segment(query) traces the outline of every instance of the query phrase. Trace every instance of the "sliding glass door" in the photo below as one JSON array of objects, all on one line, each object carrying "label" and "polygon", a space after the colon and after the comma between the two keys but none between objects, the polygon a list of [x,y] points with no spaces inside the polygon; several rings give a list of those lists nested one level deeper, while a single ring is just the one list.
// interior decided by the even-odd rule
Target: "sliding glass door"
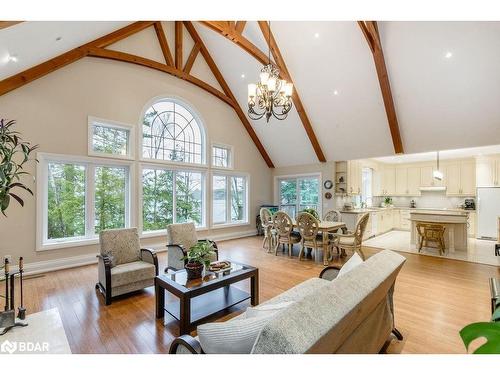
[{"label": "sliding glass door", "polygon": [[287,212],[292,218],[295,218],[299,212],[307,208],[313,208],[320,214],[319,196],[320,194],[320,181],[319,176],[302,176],[298,177],[281,178],[278,180],[279,196],[279,202],[280,210]]}]

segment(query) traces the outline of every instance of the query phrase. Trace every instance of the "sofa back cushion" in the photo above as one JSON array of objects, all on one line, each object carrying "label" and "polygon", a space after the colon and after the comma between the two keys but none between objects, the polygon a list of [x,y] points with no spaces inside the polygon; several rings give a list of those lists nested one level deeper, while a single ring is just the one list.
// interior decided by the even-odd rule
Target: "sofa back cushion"
[{"label": "sofa back cushion", "polygon": [[137,228],[127,228],[123,229],[116,229],[102,230],[99,235],[100,243],[100,254],[111,256],[114,265],[118,265],[133,262],[140,260],[140,243]]},{"label": "sofa back cushion", "polygon": [[[372,313],[386,315],[389,308],[388,294],[405,260],[400,254],[385,250],[373,256],[344,275],[334,280],[326,287],[320,288],[288,308],[285,314],[279,314],[266,324],[261,331],[252,349],[252,353],[336,353],[359,326],[363,325],[365,321],[377,323],[378,319],[369,319]],[[369,336],[365,338],[378,343],[381,338]],[[389,333],[391,327],[385,326],[384,332]],[[370,349],[377,345],[369,345]]]},{"label": "sofa back cushion", "polygon": [[173,224],[167,225],[167,245],[180,245],[187,251],[198,242],[196,231],[194,223],[191,222],[189,223]]}]

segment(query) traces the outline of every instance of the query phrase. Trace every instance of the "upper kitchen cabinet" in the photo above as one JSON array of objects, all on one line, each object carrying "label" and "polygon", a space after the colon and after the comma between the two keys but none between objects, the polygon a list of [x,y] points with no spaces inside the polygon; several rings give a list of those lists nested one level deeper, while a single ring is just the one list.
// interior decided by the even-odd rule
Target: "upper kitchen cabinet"
[{"label": "upper kitchen cabinet", "polygon": [[469,161],[452,162],[446,165],[446,194],[449,196],[474,196],[475,194],[476,181],[475,170],[475,164],[473,160]]},{"label": "upper kitchen cabinet", "polygon": [[409,166],[407,172],[407,185],[408,195],[413,196],[420,196],[421,194],[420,190],[421,176],[421,172],[420,167]]},{"label": "upper kitchen cabinet", "polygon": [[500,186],[499,182],[500,178],[500,156],[491,156],[489,157],[483,157],[477,158],[476,163],[476,179],[477,187],[491,187]]},{"label": "upper kitchen cabinet", "polygon": [[407,195],[408,193],[408,168],[404,167],[397,167],[395,170],[395,194],[398,195]]},{"label": "upper kitchen cabinet", "polygon": [[336,166],[335,189],[336,194],[345,195],[343,194],[352,195],[357,195],[361,194],[362,175],[362,171],[361,162],[357,160],[353,160],[351,161],[342,161],[336,162]]},{"label": "upper kitchen cabinet", "polygon": [[395,167],[395,195],[402,196],[420,196],[420,185],[421,181],[420,172],[420,167],[408,166]]},{"label": "upper kitchen cabinet", "polygon": [[424,187],[441,187],[445,186],[446,180],[446,172],[444,166],[440,166],[441,173],[442,171],[444,175],[443,180],[440,181],[435,179],[434,180],[433,173],[437,169],[435,165],[425,165],[420,168],[421,176],[421,186]]}]

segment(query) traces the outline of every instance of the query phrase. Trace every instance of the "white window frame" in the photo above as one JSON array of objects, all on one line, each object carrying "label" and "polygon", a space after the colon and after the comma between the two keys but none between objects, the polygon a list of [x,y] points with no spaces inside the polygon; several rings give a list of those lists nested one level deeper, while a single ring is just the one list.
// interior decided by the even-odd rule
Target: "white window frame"
[{"label": "white window frame", "polygon": [[[219,143],[215,143],[215,142],[211,144],[210,151],[211,166],[213,169],[220,170],[233,170],[234,166],[233,168],[234,162],[233,164],[234,147],[230,145]],[[228,153],[228,166],[226,167],[216,166],[214,163],[214,147],[227,149]]]},{"label": "white window frame", "polygon": [[[323,199],[322,172],[316,173],[308,173],[300,174],[284,175],[274,176],[274,204],[281,208],[280,197],[280,188],[279,181],[285,179],[295,179],[312,178],[316,178],[319,180],[318,199],[318,214],[322,219],[323,215]],[[295,207],[301,206],[299,200]],[[299,198],[298,190],[297,192],[297,198]]]},{"label": "white window frame", "polygon": [[[210,203],[211,209],[209,214],[210,216],[210,224],[213,229],[229,227],[242,226],[249,225],[250,188],[250,175],[247,173],[232,172],[220,170],[214,170],[210,176],[210,182],[211,186],[210,193]],[[245,190],[244,195],[245,199],[244,220],[238,221],[231,221],[231,187],[229,182],[231,177],[241,177],[245,178]],[[226,221],[223,223],[214,223],[213,212],[213,178],[216,176],[222,176],[226,177]]]},{"label": "white window frame", "polygon": [[[132,162],[121,160],[110,160],[80,156],[75,156],[44,153],[38,153],[37,158],[39,162],[37,165],[37,182],[36,201],[37,205],[36,224],[36,251],[42,251],[95,244],[99,242],[98,235],[95,234],[94,224],[95,224],[94,210],[95,198],[95,167],[105,166],[114,167],[128,167],[126,183],[125,204],[125,228],[135,225],[136,210],[134,201],[131,197],[136,179]],[[47,199],[48,189],[48,174],[47,169],[50,162],[57,163],[78,164],[85,165],[86,169],[85,200],[85,235],[81,237],[77,237],[51,240],[48,239],[48,222],[47,218],[48,212],[48,203]]]},{"label": "white window frame", "polygon": [[[211,164],[207,160],[209,151],[208,150],[208,138],[207,131],[205,127],[205,122],[202,117],[192,104],[182,98],[173,96],[163,95],[162,96],[158,96],[148,101],[141,112],[137,128],[138,150],[138,161],[143,163],[168,165],[172,167],[208,169]],[[200,129],[202,138],[201,143],[201,163],[192,163],[158,159],[148,158],[143,156],[143,126],[142,121],[147,110],[156,103],[161,102],[162,101],[171,101],[186,108],[196,121]],[[210,157],[211,155],[211,149],[210,151]]]},{"label": "white window frame", "polygon": [[[88,156],[94,156],[108,158],[118,159],[133,160],[135,159],[135,152],[136,148],[135,143],[136,134],[134,130],[134,126],[132,125],[116,121],[104,119],[92,116],[88,116]],[[93,146],[93,129],[94,125],[96,125],[108,128],[128,131],[128,144],[127,151],[126,155],[121,155],[94,151]]]},{"label": "white window frame", "polygon": [[[142,178],[144,169],[157,169],[170,171],[174,172],[174,182],[175,180],[175,172],[189,172],[200,173],[202,177],[201,181],[202,193],[202,222],[200,226],[195,225],[196,231],[205,231],[209,229],[207,217],[208,211],[207,200],[209,191],[207,181],[208,174],[206,169],[194,168],[189,168],[184,165],[180,166],[162,163],[160,166],[158,163],[140,163],[139,168],[139,173],[138,177],[140,182],[138,192],[139,201],[138,208],[138,219],[141,236],[141,238],[145,238],[161,236],[167,234],[166,228],[161,230],[145,231],[144,229],[143,214],[143,199]],[[174,198],[173,207],[174,222],[175,224],[176,210],[176,201]],[[174,197],[175,195],[175,183],[174,185]]]}]

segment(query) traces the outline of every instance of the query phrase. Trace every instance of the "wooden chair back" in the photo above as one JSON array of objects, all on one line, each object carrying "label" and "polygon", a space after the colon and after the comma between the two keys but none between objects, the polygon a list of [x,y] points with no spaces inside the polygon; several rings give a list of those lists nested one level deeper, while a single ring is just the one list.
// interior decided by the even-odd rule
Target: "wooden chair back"
[{"label": "wooden chair back", "polygon": [[297,226],[302,237],[304,241],[314,240],[318,234],[319,226],[319,222],[313,215],[306,212],[301,212],[297,217]]},{"label": "wooden chair back", "polygon": [[260,209],[260,214],[261,222],[263,227],[267,227],[268,225],[272,224],[272,215],[270,210],[264,207]]},{"label": "wooden chair back", "polygon": [[278,236],[289,236],[293,229],[293,224],[292,220],[289,215],[285,212],[281,211],[277,211],[273,217],[273,226],[277,232]]},{"label": "wooden chair back", "polygon": [[355,244],[357,245],[361,245],[363,236],[366,229],[369,218],[369,213],[365,213],[358,221],[354,232],[355,240]]}]

